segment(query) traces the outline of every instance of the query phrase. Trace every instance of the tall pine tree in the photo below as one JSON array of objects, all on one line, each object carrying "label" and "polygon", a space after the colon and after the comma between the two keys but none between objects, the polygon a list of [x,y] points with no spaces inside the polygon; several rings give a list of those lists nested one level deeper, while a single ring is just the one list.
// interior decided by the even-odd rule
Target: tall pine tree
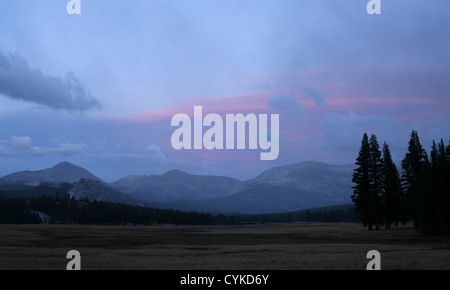
[{"label": "tall pine tree", "polygon": [[351,198],[355,205],[355,211],[361,221],[365,226],[367,225],[369,230],[372,230],[373,221],[367,209],[370,207],[370,180],[369,176],[370,160],[370,149],[368,137],[366,133],[364,133],[361,143],[360,151],[355,163],[357,166],[354,171],[352,178],[352,182],[355,184],[352,188],[354,189]]},{"label": "tall pine tree", "polygon": [[354,170],[352,181],[355,185],[353,186],[354,192],[353,190],[352,200],[355,204],[355,209],[362,223],[368,226],[368,230],[372,230],[374,224],[378,230],[379,226],[382,221],[381,195],[382,191],[382,171],[381,154],[376,136],[372,133],[370,140],[365,132],[362,139],[360,151],[355,163],[358,166]]},{"label": "tall pine tree", "polygon": [[445,190],[443,194],[443,206],[445,207],[444,216],[445,234],[450,236],[450,141],[449,139],[449,143],[446,148],[447,165],[446,172],[446,185]]},{"label": "tall pine tree", "polygon": [[382,196],[383,212],[385,223],[385,227],[390,230],[392,222],[396,223],[402,219],[401,213],[402,205],[401,189],[400,178],[399,173],[395,164],[392,159],[388,144],[384,142],[382,150],[383,178],[383,191]]},{"label": "tall pine tree", "polygon": [[425,235],[438,235],[442,234],[446,235],[450,233],[450,225],[448,222],[448,213],[450,210],[449,198],[450,190],[449,170],[450,172],[450,160],[447,149],[444,144],[443,139],[436,145],[434,140],[430,154],[430,165],[426,176],[427,178],[427,193],[424,197],[423,231]]},{"label": "tall pine tree", "polygon": [[369,169],[371,206],[370,209],[377,229],[379,229],[380,224],[383,222],[382,214],[383,214],[381,201],[383,188],[383,178],[382,165],[381,152],[379,148],[379,144],[376,135],[372,134],[369,140],[370,154],[370,165]]},{"label": "tall pine tree", "polygon": [[406,199],[406,213],[407,217],[413,219],[415,228],[420,230],[424,217],[424,210],[423,206],[424,202],[424,190],[426,190],[426,186],[424,183],[425,179],[426,168],[429,164],[427,155],[420,142],[417,132],[413,130],[411,134],[407,153],[402,161],[402,167],[403,171],[402,176],[402,185]]}]

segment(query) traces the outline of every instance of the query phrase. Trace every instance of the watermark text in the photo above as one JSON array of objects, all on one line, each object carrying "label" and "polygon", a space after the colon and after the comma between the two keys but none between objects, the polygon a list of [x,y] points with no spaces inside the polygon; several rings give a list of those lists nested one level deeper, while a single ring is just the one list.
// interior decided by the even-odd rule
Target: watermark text
[{"label": "watermark text", "polygon": [[[171,145],[176,150],[187,149],[185,150],[196,149],[218,150],[227,149],[258,149],[258,144],[260,149],[264,151],[260,153],[260,160],[274,160],[278,158],[279,152],[279,114],[270,114],[270,132],[268,129],[268,118],[267,114],[248,114],[245,116],[242,114],[226,114],[225,122],[219,114],[209,114],[203,117],[203,110],[202,106],[194,106],[193,126],[189,115],[185,114],[178,114],[174,115],[171,121],[171,126],[179,127],[173,133],[171,139]],[[203,133],[204,127],[209,128]]]},{"label": "watermark text", "polygon": [[67,3],[66,7],[66,11],[69,15],[78,14],[78,15],[81,14],[81,0],[71,0]]}]

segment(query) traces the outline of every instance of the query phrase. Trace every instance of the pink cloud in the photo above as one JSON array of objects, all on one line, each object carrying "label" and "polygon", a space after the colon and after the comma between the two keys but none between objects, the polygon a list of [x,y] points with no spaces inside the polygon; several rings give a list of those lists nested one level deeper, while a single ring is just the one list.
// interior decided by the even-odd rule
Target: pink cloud
[{"label": "pink cloud", "polygon": [[[391,139],[404,133],[406,137],[409,131],[419,122],[428,122],[439,116],[447,120],[450,115],[450,97],[448,99],[450,70],[420,68],[394,69],[373,68],[369,69],[307,71],[273,76],[252,78],[241,84],[243,92],[239,95],[204,98],[191,98],[181,99],[177,104],[167,108],[140,112],[132,115],[114,118],[114,122],[142,128],[136,131],[135,135],[126,137],[134,143],[156,144],[169,161],[203,164],[207,166],[224,168],[245,167],[250,168],[295,162],[309,159],[340,162],[353,156],[353,145],[358,146],[361,130],[374,130]],[[171,119],[175,114],[182,113],[193,116],[193,108],[198,105],[203,107],[203,114],[216,113],[223,116],[228,113],[238,114],[278,113],[280,117],[280,154],[277,161],[270,163],[259,162],[259,150],[174,150],[171,146],[170,139],[174,129],[170,124]],[[283,106],[271,106],[272,97],[280,94],[285,95]],[[305,87],[311,87],[322,95],[324,101],[320,103],[309,94]],[[285,105],[298,103],[298,110],[285,110]],[[334,144],[349,150],[337,152]],[[145,133],[145,138],[140,137]]]},{"label": "pink cloud", "polygon": [[182,99],[178,104],[168,108],[141,112],[126,116],[116,117],[112,119],[120,122],[139,123],[143,123],[165,121],[170,120],[175,114],[182,113],[192,116],[194,106],[202,106],[204,114],[215,113],[219,114],[234,113],[251,113],[264,112],[271,108],[267,104],[271,96],[269,92],[255,92],[251,94],[234,96],[203,98],[196,98]]}]

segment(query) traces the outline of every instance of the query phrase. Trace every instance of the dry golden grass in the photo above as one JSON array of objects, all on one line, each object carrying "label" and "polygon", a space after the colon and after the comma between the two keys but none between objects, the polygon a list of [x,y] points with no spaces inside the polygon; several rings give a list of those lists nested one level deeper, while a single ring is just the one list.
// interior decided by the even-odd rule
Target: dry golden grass
[{"label": "dry golden grass", "polygon": [[323,269],[364,270],[369,260],[365,258],[368,251],[374,249],[381,253],[381,269],[450,269],[450,238],[427,238],[422,236],[409,226],[369,232],[359,224],[294,224],[239,225],[225,226],[91,226],[65,225],[0,225],[0,269],[53,269],[64,270],[68,261],[65,254],[70,250],[75,249],[81,253],[81,268],[85,270],[94,269],[138,269],[197,270],[286,270]]}]

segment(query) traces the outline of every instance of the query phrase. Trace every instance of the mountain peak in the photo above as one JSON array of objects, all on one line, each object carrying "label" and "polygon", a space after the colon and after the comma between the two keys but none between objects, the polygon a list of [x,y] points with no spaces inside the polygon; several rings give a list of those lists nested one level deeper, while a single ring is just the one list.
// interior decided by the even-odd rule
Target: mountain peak
[{"label": "mountain peak", "polygon": [[52,167],[52,169],[56,169],[71,168],[79,168],[79,167],[69,162],[65,161],[61,162]]},{"label": "mountain peak", "polygon": [[186,176],[191,175],[183,171],[177,169],[173,169],[173,170],[168,171],[164,174],[163,175],[163,176],[168,177],[173,177]]},{"label": "mountain peak", "polygon": [[50,168],[45,169],[36,171],[25,171],[13,173],[4,177],[0,178],[0,184],[18,184],[37,185],[43,182],[54,184],[63,183],[76,183],[82,178],[92,179],[101,181],[100,179],[85,169],[68,162],[64,161]]}]

